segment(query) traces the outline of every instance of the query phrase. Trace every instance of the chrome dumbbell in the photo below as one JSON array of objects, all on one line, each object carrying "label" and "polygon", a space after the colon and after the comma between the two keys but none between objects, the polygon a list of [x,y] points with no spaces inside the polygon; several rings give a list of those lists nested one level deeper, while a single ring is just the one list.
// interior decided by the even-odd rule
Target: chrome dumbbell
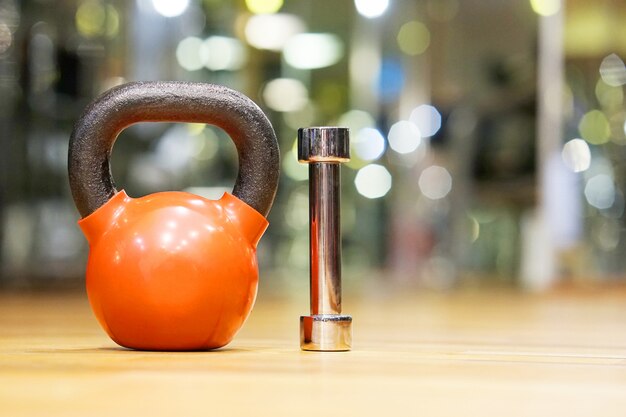
[{"label": "chrome dumbbell", "polygon": [[341,270],[340,189],[340,163],[349,161],[349,129],[333,127],[312,127],[299,129],[298,134],[298,161],[309,164],[310,278],[310,315],[300,317],[300,342],[302,350],[315,351],[346,351],[351,349],[352,335],[352,317],[341,313]]}]

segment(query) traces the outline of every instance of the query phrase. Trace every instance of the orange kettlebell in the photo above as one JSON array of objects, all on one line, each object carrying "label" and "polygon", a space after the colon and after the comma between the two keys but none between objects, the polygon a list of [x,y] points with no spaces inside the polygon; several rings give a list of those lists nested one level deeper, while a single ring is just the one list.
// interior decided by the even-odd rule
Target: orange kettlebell
[{"label": "orange kettlebell", "polygon": [[[279,177],[279,149],[272,126],[261,110],[247,97],[229,88],[208,84],[177,82],[141,82],[126,84],[109,90],[90,104],[76,124],[70,140],[68,165],[70,185],[75,203],[82,217],[79,224],[91,246],[86,273],[86,287],[91,306],[102,327],[115,342],[129,348],[151,350],[191,350],[219,348],[230,342],[250,313],[256,296],[258,279],[256,245],[268,225],[266,218],[274,199]],[[239,162],[239,173],[232,194],[226,193],[220,200],[214,201],[184,192],[162,192],[135,199],[116,189],[110,171],[109,159],[114,142],[121,131],[133,123],[146,122],[193,122],[214,124],[228,133],[236,145]]]}]

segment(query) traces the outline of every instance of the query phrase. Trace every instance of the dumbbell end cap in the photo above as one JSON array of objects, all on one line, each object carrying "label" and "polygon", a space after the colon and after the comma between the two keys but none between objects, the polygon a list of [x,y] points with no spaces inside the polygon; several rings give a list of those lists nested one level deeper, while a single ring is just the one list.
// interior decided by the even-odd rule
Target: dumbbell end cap
[{"label": "dumbbell end cap", "polygon": [[346,162],[350,160],[349,128],[343,127],[309,127],[298,129],[298,160],[303,163],[328,162]]},{"label": "dumbbell end cap", "polygon": [[320,314],[322,315],[301,316],[300,321],[300,345],[302,350],[309,351],[347,351],[351,350],[352,340],[352,317],[348,315]]}]

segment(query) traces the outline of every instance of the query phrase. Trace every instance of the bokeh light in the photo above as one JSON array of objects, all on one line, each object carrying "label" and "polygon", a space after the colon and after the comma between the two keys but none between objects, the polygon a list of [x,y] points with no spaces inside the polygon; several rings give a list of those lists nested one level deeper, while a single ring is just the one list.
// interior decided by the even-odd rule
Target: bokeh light
[{"label": "bokeh light", "polygon": [[386,58],[382,60],[380,68],[378,80],[378,92],[381,100],[385,102],[391,102],[397,99],[404,89],[405,83],[405,72],[403,64],[399,59],[393,58]]},{"label": "bokeh light", "polygon": [[338,121],[338,125],[349,128],[352,134],[354,134],[364,128],[371,127],[375,127],[375,121],[372,115],[365,111],[353,109],[348,111],[340,116]]},{"label": "bokeh light", "polygon": [[283,0],[245,0],[246,6],[251,13],[260,14],[265,14],[274,13],[278,12],[283,5]]},{"label": "bokeh light", "polygon": [[430,199],[435,200],[441,199],[447,196],[451,190],[452,186],[452,178],[449,172],[443,167],[434,165],[424,169],[420,176],[418,183],[420,189],[423,195]]},{"label": "bokeh light", "polygon": [[622,146],[626,145],[626,133],[624,130],[624,125],[626,118],[626,110],[622,110],[612,114],[609,120],[611,131],[611,141],[616,144]]},{"label": "bokeh light", "polygon": [[36,32],[31,40],[31,51],[30,58],[33,60],[31,68],[36,69],[41,75],[45,74],[39,81],[38,85],[36,87],[36,91],[42,91],[50,87],[56,78],[55,74],[57,67],[55,56],[55,45],[53,39],[48,34],[46,30]]},{"label": "bokeh light", "polygon": [[340,39],[336,35],[323,33],[303,33],[293,36],[286,44],[283,52],[285,60],[288,64],[295,68],[302,69],[315,69],[327,67],[336,64],[343,56],[343,45]]},{"label": "bokeh light", "polygon": [[421,133],[414,123],[407,121],[399,121],[392,125],[388,134],[389,147],[400,154],[406,154],[415,151],[419,146],[421,142]]},{"label": "bokeh light", "polygon": [[97,0],[88,0],[81,3],[78,8],[75,15],[75,23],[78,31],[83,37],[90,38],[100,36],[104,36],[108,38],[114,38],[119,32],[119,14],[116,8],[112,5],[107,5]]},{"label": "bokeh light", "polygon": [[620,241],[621,229],[621,224],[614,219],[606,218],[600,218],[595,222],[593,224],[591,230],[591,236],[601,249],[608,251],[616,249]]},{"label": "bokeh light", "polygon": [[598,145],[608,142],[610,137],[610,126],[607,117],[600,110],[592,110],[584,115],[579,122],[578,128],[582,138],[592,144]]},{"label": "bokeh light", "polygon": [[206,125],[200,124],[188,124],[187,129],[191,135],[195,137],[195,150],[193,154],[193,158],[198,161],[207,161],[213,158],[217,154],[219,146],[219,139],[213,128],[206,129]]},{"label": "bokeh light", "polygon": [[470,228],[470,240],[473,244],[473,242],[477,241],[480,236],[480,224],[478,221],[474,216],[468,215],[468,217],[470,225],[469,230]]},{"label": "bokeh light", "polygon": [[577,138],[569,141],[564,145],[562,152],[562,159],[566,166],[574,172],[582,172],[589,169],[591,161],[591,154],[588,143],[581,139]]},{"label": "bokeh light", "polygon": [[75,20],[76,28],[80,34],[86,37],[94,37],[103,34],[106,17],[106,8],[99,0],[88,0],[81,3],[76,11]]},{"label": "bokeh light", "polygon": [[308,91],[304,84],[298,80],[287,78],[279,78],[269,81],[264,87],[262,96],[267,106],[276,111],[283,112],[298,111],[305,107],[308,101]]},{"label": "bokeh light", "polygon": [[209,69],[214,71],[223,70],[238,70],[245,64],[247,57],[245,48],[241,42],[237,39],[223,36],[212,36],[205,40],[202,46],[202,55],[204,66]]},{"label": "bokeh light", "polygon": [[285,217],[286,224],[296,231],[304,231],[308,228],[309,200],[308,193],[302,189],[298,189],[291,193],[286,205],[287,207]]},{"label": "bokeh light", "polygon": [[357,156],[364,161],[372,161],[381,157],[385,150],[385,140],[381,132],[378,129],[366,127],[358,131],[355,137],[352,141],[352,146],[354,149]]},{"label": "bokeh light", "polygon": [[212,36],[203,41],[202,39],[192,36],[190,36],[180,41],[176,49],[176,59],[179,65],[188,71],[196,71],[204,67],[214,71],[227,70],[232,71],[240,69],[246,62],[247,57],[246,50],[242,43],[237,39],[224,36]]},{"label": "bokeh light", "polygon": [[601,63],[599,70],[602,80],[607,84],[611,86],[616,87],[626,84],[626,67],[623,61],[617,55],[613,53],[604,58]]},{"label": "bokeh light", "polygon": [[99,93],[101,94],[110,89],[114,87],[118,86],[127,82],[127,80],[123,77],[115,76],[104,79],[103,81],[102,81],[98,89]]},{"label": "bokeh light", "polygon": [[561,0],[530,0],[531,6],[535,13],[542,16],[548,16],[556,14],[560,10],[561,6]]},{"label": "bokeh light", "polygon": [[358,193],[367,198],[374,199],[383,197],[390,191],[392,184],[392,177],[388,170],[383,166],[376,164],[371,164],[359,169],[355,178],[355,185]]},{"label": "bokeh light", "polygon": [[290,178],[295,181],[303,181],[308,179],[308,166],[299,162],[297,158],[297,151],[291,148],[284,156],[282,162],[283,172]]},{"label": "bokeh light", "polygon": [[411,112],[409,119],[412,122],[418,127],[422,137],[430,137],[436,134],[441,127],[441,115],[437,109],[433,106],[424,104],[417,107]]},{"label": "bokeh light", "polygon": [[351,159],[346,164],[347,167],[353,169],[360,169],[369,163],[365,161],[360,158],[356,151],[356,145],[358,134],[362,129],[369,128],[374,128],[376,124],[372,115],[366,111],[353,109],[348,111],[340,116],[337,122],[337,125],[349,128],[351,135]]},{"label": "bokeh light", "polygon": [[11,32],[9,28],[5,23],[1,22],[0,23],[0,54],[1,54],[8,50],[12,43],[13,38]]},{"label": "bokeh light", "polygon": [[[454,258],[445,242],[449,234],[470,248],[466,256],[456,259],[460,274],[479,272],[496,273],[506,263],[512,278],[520,259],[497,260],[501,238],[511,240],[510,254],[520,249],[520,209],[536,203],[530,178],[542,162],[533,158],[534,117],[532,93],[538,56],[532,42],[549,33],[538,32],[537,22],[555,21],[537,16],[566,13],[566,33],[575,14],[594,8],[572,5],[572,15],[563,0],[528,0],[511,8],[495,4],[468,5],[458,0],[425,0],[418,5],[388,0],[354,0],[332,7],[279,0],[245,0],[233,3],[222,0],[138,0],[127,3],[104,0],[76,0],[54,12],[52,0],[38,0],[24,10],[19,0],[7,0],[18,8],[23,22],[16,24],[0,11],[0,57],[8,63],[2,90],[11,105],[68,120],[83,97],[132,80],[174,78],[228,85],[247,94],[266,111],[281,140],[281,174],[285,182],[276,204],[291,215],[281,233],[288,242],[295,238],[288,233],[305,229],[305,205],[308,166],[297,161],[297,150],[290,148],[297,128],[305,126],[346,126],[351,132],[351,160],[344,165],[344,178],[350,183],[342,198],[358,218],[353,234],[344,242],[353,252],[368,254],[368,266],[399,268],[399,274],[414,266],[416,284],[429,271],[426,265]],[[567,100],[563,106],[545,106],[561,122],[564,132],[556,145],[556,173],[563,182],[562,217],[580,229],[576,238],[587,241],[595,220],[610,217],[626,220],[619,210],[626,139],[626,104],[623,87],[626,83],[626,56],[614,28],[606,27],[602,50],[572,49],[567,33],[558,47],[564,57],[565,97],[556,90],[548,104]],[[173,134],[157,148],[159,161],[173,161],[159,177],[142,179],[153,188],[183,189],[189,183],[199,185],[209,177],[216,183],[231,186],[237,169],[235,150],[225,132],[186,123],[181,146]],[[155,123],[131,129],[121,151],[121,165],[131,167],[133,154],[155,154],[155,143],[147,141],[169,128]],[[370,242],[380,230],[380,215],[413,210],[398,232],[382,245]],[[497,212],[498,220],[488,227],[478,215],[460,219],[467,208],[457,204],[457,195],[475,209]],[[395,237],[420,250],[405,253],[412,266],[397,258]],[[502,193],[489,191],[500,180],[520,185],[521,189]],[[122,169],[118,179],[143,192],[127,169]],[[506,91],[508,107],[482,100]],[[22,137],[23,142],[48,142],[45,131]],[[515,38],[506,38],[506,27],[512,15],[518,24]],[[491,36],[482,36],[489,19],[496,19]],[[272,250],[267,265],[284,268]],[[366,198],[389,198],[380,212],[380,201],[369,204]],[[516,227],[499,230],[508,215]],[[32,177],[47,181],[45,170]],[[580,32],[582,37],[597,37],[589,30]],[[598,7],[604,15],[615,6]],[[102,69],[89,72],[92,61]],[[596,17],[584,27],[598,26]],[[602,159],[610,169],[598,170]],[[119,39],[106,39],[118,32]]]},{"label": "bokeh light", "polygon": [[187,37],[179,43],[176,49],[176,58],[179,65],[187,71],[195,71],[204,67],[204,60],[202,56],[203,40],[196,37]]},{"label": "bokeh light", "polygon": [[294,36],[305,31],[306,27],[303,21],[298,16],[287,14],[263,14],[251,16],[248,20],[244,30],[246,42],[255,48],[276,51],[281,51],[289,40]]},{"label": "bokeh light", "polygon": [[596,85],[595,90],[595,94],[598,101],[605,109],[614,109],[622,106],[624,97],[623,93],[623,89],[619,86],[613,86],[606,83],[603,79],[599,79]]},{"label": "bokeh light", "polygon": [[316,118],[317,108],[311,101],[308,101],[306,105],[302,108],[298,110],[284,113],[283,116],[285,123],[291,128],[295,130],[301,127],[305,126],[309,126],[313,125]]},{"label": "bokeh light", "polygon": [[588,180],[585,186],[584,193],[587,202],[592,206],[599,209],[607,209],[611,207],[615,200],[615,186],[613,180],[609,175],[603,174],[594,176]]},{"label": "bokeh light", "polygon": [[117,10],[114,6],[109,4],[106,7],[107,14],[105,26],[105,35],[110,38],[117,36],[119,32],[119,28],[120,22],[119,14]]},{"label": "bokeh light", "polygon": [[188,0],[152,0],[152,4],[155,10],[161,15],[165,17],[174,17],[182,15],[188,8],[190,1]]},{"label": "bokeh light", "polygon": [[389,0],[355,0],[355,6],[358,13],[363,16],[367,18],[375,18],[380,16],[384,14],[387,9],[389,5]]},{"label": "bokeh light", "polygon": [[424,24],[418,21],[411,21],[402,25],[397,36],[397,42],[401,51],[406,54],[412,56],[419,55],[426,51],[426,50],[430,44],[430,32]]},{"label": "bokeh light", "polygon": [[[198,146],[197,133],[189,129],[183,124],[174,124],[166,130],[163,134],[156,142],[155,153],[149,156],[154,158],[154,162],[158,167],[171,173],[181,171],[190,164],[191,160],[198,154]],[[149,182],[151,179],[144,179]]]},{"label": "bokeh light", "polygon": [[349,67],[349,75],[354,84],[353,88],[358,89],[365,88],[371,85],[378,75],[381,63],[382,57],[381,51],[372,47],[366,40],[352,43],[350,50]]}]

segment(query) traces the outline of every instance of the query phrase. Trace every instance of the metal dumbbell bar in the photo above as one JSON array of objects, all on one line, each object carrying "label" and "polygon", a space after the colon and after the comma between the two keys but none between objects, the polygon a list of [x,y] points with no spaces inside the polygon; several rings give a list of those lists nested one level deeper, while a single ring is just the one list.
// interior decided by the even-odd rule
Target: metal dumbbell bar
[{"label": "metal dumbbell bar", "polygon": [[326,127],[299,128],[298,135],[298,160],[309,165],[309,189],[310,271],[310,315],[300,317],[300,341],[302,350],[317,351],[345,351],[351,349],[352,335],[352,320],[351,316],[341,314],[341,243],[340,206],[340,163],[349,161],[349,132],[348,128]]}]

